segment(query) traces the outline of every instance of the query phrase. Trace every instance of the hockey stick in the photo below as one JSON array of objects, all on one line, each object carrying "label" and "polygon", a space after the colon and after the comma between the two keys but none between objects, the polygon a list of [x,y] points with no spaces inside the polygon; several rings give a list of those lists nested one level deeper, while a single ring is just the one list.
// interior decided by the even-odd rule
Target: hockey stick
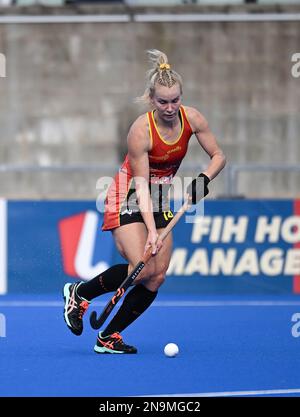
[{"label": "hockey stick", "polygon": [[[103,324],[106,320],[115,306],[145,266],[150,259],[152,255],[152,247],[149,247],[145,254],[143,256],[141,260],[126,278],[117,290],[109,302],[108,302],[98,319],[96,311],[93,311],[90,316],[90,324],[93,329],[99,329]],[[160,239],[164,240],[177,223],[179,220],[189,207],[191,203],[187,200],[182,206],[173,218],[160,235]]]}]

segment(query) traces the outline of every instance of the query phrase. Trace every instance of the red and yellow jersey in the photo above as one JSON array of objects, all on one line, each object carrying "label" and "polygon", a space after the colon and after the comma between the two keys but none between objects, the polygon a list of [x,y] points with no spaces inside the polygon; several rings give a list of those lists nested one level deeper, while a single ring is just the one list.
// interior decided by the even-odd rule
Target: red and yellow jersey
[{"label": "red and yellow jersey", "polygon": [[181,106],[179,110],[179,114],[181,121],[181,130],[177,139],[172,142],[167,142],[160,134],[155,122],[154,116],[154,112],[148,112],[147,114],[149,125],[150,136],[152,144],[149,154],[150,182],[160,179],[160,182],[170,182],[175,175],[187,151],[189,140],[193,133],[192,129],[188,121],[184,108]]},{"label": "red and yellow jersey", "polygon": [[[147,113],[149,128],[149,132],[151,143],[151,150],[148,151],[149,161],[149,169],[150,183],[161,184],[170,184],[178,169],[187,151],[189,140],[193,133],[185,111],[182,105],[179,110],[179,115],[181,123],[181,129],[178,138],[172,142],[167,142],[160,134],[154,118],[154,111]],[[105,203],[105,207],[104,222],[102,228],[104,230],[110,230],[114,228],[119,227],[120,223],[119,218],[123,204],[127,199],[131,188],[132,174],[128,156],[127,154],[121,167],[108,191]]]}]

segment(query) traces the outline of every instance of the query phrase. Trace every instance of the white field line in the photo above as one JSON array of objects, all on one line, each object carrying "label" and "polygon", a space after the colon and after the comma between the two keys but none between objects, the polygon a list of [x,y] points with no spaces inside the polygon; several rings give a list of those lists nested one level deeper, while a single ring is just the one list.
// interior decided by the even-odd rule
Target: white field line
[{"label": "white field line", "polygon": [[160,395],[144,395],[147,397],[224,397],[241,396],[245,396],[276,395],[282,394],[286,395],[293,394],[300,394],[300,389],[278,389],[260,390],[238,391],[213,392],[191,393],[166,394]]}]

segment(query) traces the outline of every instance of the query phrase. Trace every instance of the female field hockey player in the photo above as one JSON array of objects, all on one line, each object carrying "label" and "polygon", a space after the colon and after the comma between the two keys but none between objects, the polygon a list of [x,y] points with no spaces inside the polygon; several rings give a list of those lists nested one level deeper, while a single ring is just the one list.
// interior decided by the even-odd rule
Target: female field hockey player
[{"label": "female field hockey player", "polygon": [[[136,279],[133,286],[127,294],[119,310],[104,330],[99,332],[94,350],[98,353],[136,353],[137,349],[124,343],[120,333],[138,318],[152,303],[157,295],[159,287],[163,284],[170,260],[172,248],[172,234],[170,233],[162,243],[159,236],[173,216],[168,203],[167,191],[187,151],[189,140],[194,133],[202,149],[210,156],[210,162],[206,170],[199,175],[204,184],[202,197],[208,194],[208,183],[221,172],[225,164],[225,158],[203,115],[195,108],[183,106],[181,100],[183,86],[181,76],[171,67],[165,54],[157,50],[148,51],[152,67],[147,73],[147,84],[144,94],[140,99],[149,104],[153,110],[138,117],[130,128],[127,139],[128,153],[106,196],[103,230],[112,232],[116,246],[121,255],[126,259],[128,263],[114,265],[88,282],[79,282],[65,285],[63,290],[65,302],[64,317],[67,325],[74,334],[79,335],[83,332],[82,318],[91,300],[108,292],[115,292],[134,267],[141,259],[146,250],[151,246],[153,256]],[[196,177],[187,189],[187,193],[193,204],[197,203],[196,186]]]}]

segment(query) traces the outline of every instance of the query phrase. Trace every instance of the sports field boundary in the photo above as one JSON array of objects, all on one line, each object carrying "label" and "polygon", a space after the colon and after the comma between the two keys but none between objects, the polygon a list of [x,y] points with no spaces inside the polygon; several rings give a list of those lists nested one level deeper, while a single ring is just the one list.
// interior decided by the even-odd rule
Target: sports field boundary
[{"label": "sports field boundary", "polygon": [[[235,307],[271,307],[300,306],[300,301],[271,301],[267,300],[255,301],[248,300],[242,301],[196,301],[181,301],[157,301],[152,304],[151,307]],[[22,308],[27,307],[38,307],[42,308],[55,307],[61,307],[64,305],[63,301],[40,301],[28,300],[24,301],[10,300],[8,301],[0,301],[0,307],[18,307]],[[92,306],[105,306],[107,302],[103,301],[95,301]]]}]

